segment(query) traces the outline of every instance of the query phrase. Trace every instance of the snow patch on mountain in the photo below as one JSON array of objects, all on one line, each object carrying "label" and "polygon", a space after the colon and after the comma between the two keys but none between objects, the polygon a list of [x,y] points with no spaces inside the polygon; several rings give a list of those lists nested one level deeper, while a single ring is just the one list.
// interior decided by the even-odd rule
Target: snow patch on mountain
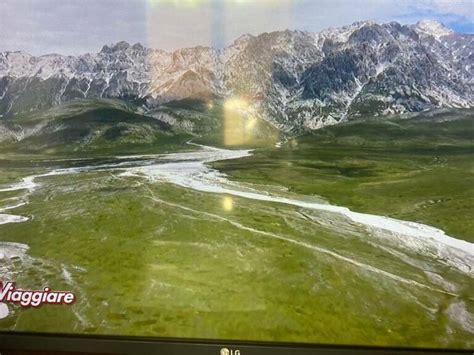
[{"label": "snow patch on mountain", "polygon": [[432,36],[438,40],[440,40],[442,36],[447,36],[455,32],[446,27],[446,26],[439,22],[434,20],[425,19],[418,22],[414,27],[415,31],[421,34],[425,35]]}]

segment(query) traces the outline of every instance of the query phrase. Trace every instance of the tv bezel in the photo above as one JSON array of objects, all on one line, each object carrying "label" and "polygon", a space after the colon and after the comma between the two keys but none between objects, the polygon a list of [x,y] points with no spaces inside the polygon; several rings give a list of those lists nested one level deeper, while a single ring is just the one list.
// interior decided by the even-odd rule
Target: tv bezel
[{"label": "tv bezel", "polygon": [[295,343],[263,342],[222,340],[171,338],[133,337],[127,336],[89,335],[46,333],[14,332],[0,331],[0,354],[9,355],[9,352],[26,351],[51,352],[57,352],[115,354],[137,354],[208,355],[220,355],[223,348],[232,350],[231,355],[307,355],[311,354],[320,355],[326,354],[337,355],[387,354],[391,355],[426,354],[472,354],[474,349],[450,349],[372,346]]}]

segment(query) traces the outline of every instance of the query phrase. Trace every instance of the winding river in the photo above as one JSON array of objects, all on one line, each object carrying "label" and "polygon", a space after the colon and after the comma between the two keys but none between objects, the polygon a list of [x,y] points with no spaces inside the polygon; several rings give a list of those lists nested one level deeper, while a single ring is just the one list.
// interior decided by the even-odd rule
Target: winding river
[{"label": "winding river", "polygon": [[[324,211],[342,216],[355,224],[365,227],[369,236],[395,242],[400,246],[419,253],[430,254],[436,259],[453,267],[462,272],[474,277],[474,244],[448,236],[444,231],[427,225],[377,215],[354,212],[347,208],[328,204],[309,202],[301,198],[290,198],[264,192],[244,186],[229,180],[225,175],[216,170],[209,167],[208,163],[225,160],[242,158],[252,154],[252,150],[230,150],[198,145],[199,150],[195,151],[157,155],[116,157],[117,162],[109,164],[62,169],[57,169],[44,174],[29,176],[12,185],[0,188],[0,192],[24,190],[25,194],[19,197],[17,201],[13,199],[11,204],[0,208],[0,224],[25,222],[29,219],[23,216],[12,214],[11,211],[29,202],[26,197],[41,186],[41,180],[56,175],[76,174],[88,171],[102,171],[107,170],[119,172],[122,177],[142,177],[152,181],[170,183],[186,188],[209,193],[230,195],[247,199],[292,205],[306,209]],[[0,258],[6,254],[5,250],[0,249]]]}]

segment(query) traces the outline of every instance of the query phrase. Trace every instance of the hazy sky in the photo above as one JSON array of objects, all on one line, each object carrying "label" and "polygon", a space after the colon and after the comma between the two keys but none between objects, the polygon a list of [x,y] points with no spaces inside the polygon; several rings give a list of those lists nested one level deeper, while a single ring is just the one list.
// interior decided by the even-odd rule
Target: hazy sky
[{"label": "hazy sky", "polygon": [[283,29],[298,29],[316,32],[329,27],[335,27],[361,20],[396,21],[403,23],[414,23],[423,18],[437,19],[456,31],[474,33],[474,0],[298,0],[0,0],[0,51],[11,50],[23,50],[35,55],[49,53],[78,54],[86,52],[97,52],[103,45],[125,40],[131,43],[139,42],[150,47],[168,50],[198,45],[221,47],[230,43],[239,36],[246,33],[256,34]]}]

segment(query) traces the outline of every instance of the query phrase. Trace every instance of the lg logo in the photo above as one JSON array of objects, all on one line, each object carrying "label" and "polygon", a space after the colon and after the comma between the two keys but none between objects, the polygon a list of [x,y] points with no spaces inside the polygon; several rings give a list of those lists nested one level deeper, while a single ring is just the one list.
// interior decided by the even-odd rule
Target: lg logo
[{"label": "lg logo", "polygon": [[220,355],[241,355],[240,350],[233,350],[226,348],[222,348],[220,351]]}]

